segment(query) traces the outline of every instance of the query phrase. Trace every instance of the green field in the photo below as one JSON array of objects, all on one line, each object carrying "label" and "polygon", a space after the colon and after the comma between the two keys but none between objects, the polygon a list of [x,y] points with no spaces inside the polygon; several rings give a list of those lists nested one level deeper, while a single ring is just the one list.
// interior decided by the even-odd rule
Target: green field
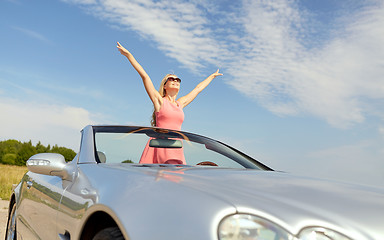
[{"label": "green field", "polygon": [[26,166],[20,166],[8,165],[0,164],[0,198],[4,200],[9,200],[11,195],[12,189],[12,185],[14,184],[18,184],[20,181],[23,175],[28,171]]}]

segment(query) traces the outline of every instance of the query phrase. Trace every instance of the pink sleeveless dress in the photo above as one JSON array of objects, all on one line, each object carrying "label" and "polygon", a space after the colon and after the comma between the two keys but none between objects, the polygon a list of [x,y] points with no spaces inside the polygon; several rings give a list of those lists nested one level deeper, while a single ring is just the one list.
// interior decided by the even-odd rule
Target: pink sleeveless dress
[{"label": "pink sleeveless dress", "polygon": [[[140,159],[140,163],[145,164],[186,164],[185,157],[184,158],[183,148],[170,149],[164,148],[154,148],[149,146],[149,141],[148,141]],[[156,112],[156,126],[158,127],[171,129],[176,130],[181,130],[181,126],[183,122],[184,118],[184,112],[178,101],[177,106],[171,103],[167,98],[163,98],[163,104],[159,112]]]}]

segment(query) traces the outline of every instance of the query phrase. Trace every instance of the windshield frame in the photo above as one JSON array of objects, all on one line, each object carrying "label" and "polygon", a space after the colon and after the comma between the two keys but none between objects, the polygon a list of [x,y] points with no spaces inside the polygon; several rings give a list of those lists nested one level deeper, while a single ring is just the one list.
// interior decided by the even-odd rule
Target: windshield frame
[{"label": "windshield frame", "polygon": [[[153,127],[134,126],[112,125],[103,125],[99,126],[92,126],[93,130],[94,153],[95,159],[97,163],[101,163],[97,153],[96,142],[96,133],[125,133],[127,134],[138,133],[147,135],[149,137],[157,137],[176,138],[183,139],[187,141],[196,142],[196,143],[205,144],[207,149],[212,150],[229,158],[243,166],[246,169],[254,169],[270,171],[274,171],[273,169],[240,151],[226,144],[216,140],[200,135],[192,133],[181,131],[176,130]],[[180,165],[183,166],[190,166],[188,165]],[[236,155],[232,154],[235,153]]]}]

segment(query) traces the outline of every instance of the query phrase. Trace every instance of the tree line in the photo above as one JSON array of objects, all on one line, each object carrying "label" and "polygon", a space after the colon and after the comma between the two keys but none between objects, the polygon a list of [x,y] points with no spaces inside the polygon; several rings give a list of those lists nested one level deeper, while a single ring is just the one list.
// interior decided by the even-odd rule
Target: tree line
[{"label": "tree line", "polygon": [[25,166],[26,162],[29,158],[35,154],[40,153],[58,153],[63,155],[66,161],[71,161],[77,154],[71,149],[54,145],[52,148],[50,145],[44,146],[40,141],[34,146],[31,141],[27,142],[22,142],[15,140],[11,139],[11,140],[0,141],[0,163],[3,164]]}]

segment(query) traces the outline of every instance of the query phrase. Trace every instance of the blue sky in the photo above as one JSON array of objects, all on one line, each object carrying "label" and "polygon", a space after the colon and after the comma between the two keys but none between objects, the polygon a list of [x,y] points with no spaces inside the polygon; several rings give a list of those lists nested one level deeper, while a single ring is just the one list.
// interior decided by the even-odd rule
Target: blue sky
[{"label": "blue sky", "polygon": [[182,129],[218,139],[238,148],[275,169],[307,175],[384,186],[384,27],[384,1],[351,1],[323,0],[301,1],[264,1],[250,0],[236,1],[172,0],[168,1],[130,0],[75,0],[55,1],[1,0],[0,6],[0,140],[13,139],[62,145],[78,150],[81,129],[87,124],[118,124],[149,125],[152,106],[138,75],[116,48],[117,40],[131,51],[151,77],[156,87],[166,73],[175,73],[183,80],[179,96],[185,95],[201,81],[219,68],[224,75],[215,79],[185,110],[186,118]]}]

